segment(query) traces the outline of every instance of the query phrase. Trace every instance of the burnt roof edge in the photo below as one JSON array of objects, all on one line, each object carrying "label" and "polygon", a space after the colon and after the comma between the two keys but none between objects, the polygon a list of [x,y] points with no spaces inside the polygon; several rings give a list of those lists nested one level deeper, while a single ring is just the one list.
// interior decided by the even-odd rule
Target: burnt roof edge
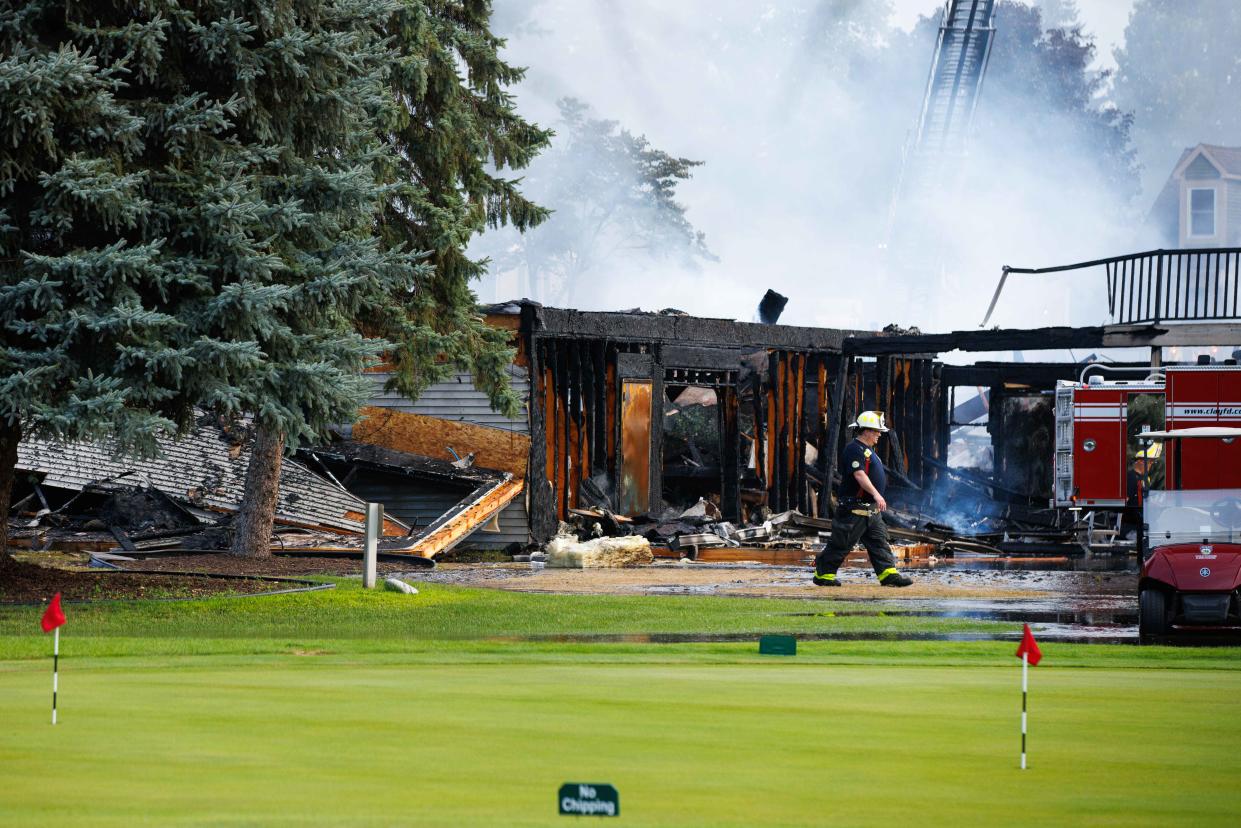
[{"label": "burnt roof edge", "polygon": [[841,351],[846,338],[870,338],[874,332],[855,330],[762,324],[691,316],[592,311],[551,308],[528,302],[522,304],[522,333],[554,337],[600,338],[646,342],[677,342],[738,347]]}]

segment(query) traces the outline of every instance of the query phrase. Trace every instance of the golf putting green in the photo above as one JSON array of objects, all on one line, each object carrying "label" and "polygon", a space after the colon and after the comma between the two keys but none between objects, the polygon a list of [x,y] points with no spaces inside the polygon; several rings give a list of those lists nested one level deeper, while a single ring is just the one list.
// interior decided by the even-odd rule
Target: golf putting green
[{"label": "golf putting green", "polygon": [[62,659],[60,725],[49,725],[50,665],[38,660],[0,661],[5,725],[0,730],[0,824],[557,825],[556,791],[563,782],[613,783],[621,794],[621,821],[639,825],[1084,824],[1235,825],[1241,808],[1241,672],[1230,658],[1217,669],[1108,666],[1113,648],[1056,647],[1030,676],[1030,771],[1018,771],[1019,664],[995,661],[1000,645],[808,643],[797,658],[758,657],[753,646],[656,646],[438,643],[410,653],[363,653],[337,641],[330,652],[291,646],[287,653]]}]

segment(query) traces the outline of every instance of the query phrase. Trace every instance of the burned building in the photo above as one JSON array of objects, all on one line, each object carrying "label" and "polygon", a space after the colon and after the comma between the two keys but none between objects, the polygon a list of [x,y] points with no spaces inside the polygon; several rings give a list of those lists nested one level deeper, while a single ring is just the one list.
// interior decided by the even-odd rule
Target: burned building
[{"label": "burned building", "polygon": [[[375,390],[359,421],[330,445],[305,449],[286,472],[301,475],[282,483],[283,522],[347,533],[359,532],[363,501],[382,502],[390,519],[384,530],[403,551],[430,559],[454,547],[500,549],[543,543],[586,510],[632,525],[674,523],[686,509],[705,509],[716,523],[739,528],[794,514],[810,535],[827,528],[838,453],[859,410],[882,411],[892,430],[877,448],[890,474],[892,500],[914,521],[948,522],[950,531],[967,531],[949,518],[969,507],[1062,532],[1064,521],[1050,506],[1058,434],[1052,413],[1056,383],[1080,378],[1079,362],[982,362],[955,366],[938,359],[943,353],[1147,348],[1158,365],[1165,346],[1241,344],[1236,322],[1189,316],[1163,280],[1183,251],[1137,254],[1145,264],[1135,269],[1128,257],[1053,269],[1099,267],[1112,289],[1114,324],[1025,330],[979,330],[932,334],[897,329],[869,332],[699,318],[675,311],[588,312],[517,302],[484,308],[489,324],[509,332],[516,352],[509,381],[526,406],[516,419],[494,413],[467,374],[434,385],[416,402],[384,390],[388,375],[373,371]],[[93,467],[99,448],[62,454],[27,440],[21,467],[38,483],[54,486],[70,472],[88,483],[116,472]],[[211,444],[239,482],[243,450],[220,437],[191,436],[194,451]],[[1236,304],[1240,250],[1223,250],[1215,281]],[[176,479],[160,489],[193,507],[195,494]],[[962,433],[987,450],[985,464],[960,451]],[[1143,294],[1158,301],[1129,302],[1128,291],[1138,270]],[[301,517],[307,506],[331,500],[331,514]],[[133,467],[158,485],[159,467],[143,461]],[[227,503],[206,503],[206,508],[227,511],[240,494],[233,485]],[[779,303],[765,300],[772,321]],[[1008,268],[1005,276],[1039,271]]]},{"label": "burned building", "polygon": [[[845,353],[845,340],[872,335],[864,332],[704,319],[677,312],[589,312],[550,308],[526,302],[488,308],[488,322],[511,331],[518,353],[511,375],[527,403],[524,421],[484,423],[470,414],[469,383],[453,382],[437,384],[417,403],[377,394],[388,418],[397,413],[463,420],[508,435],[528,436],[528,454],[523,465],[526,491],[500,514],[505,540],[546,541],[575,508],[602,507],[623,517],[655,516],[705,500],[717,507],[724,519],[740,524],[790,509],[812,516],[826,513],[838,442],[845,425],[863,408],[885,410],[896,427],[881,449],[897,477],[918,488],[933,482],[947,454],[947,400],[941,380],[942,367],[927,357],[890,355],[864,360]],[[468,545],[502,545],[480,531],[464,541]],[[396,442],[389,446],[428,454],[436,447]],[[455,393],[457,405],[438,403]]]}]

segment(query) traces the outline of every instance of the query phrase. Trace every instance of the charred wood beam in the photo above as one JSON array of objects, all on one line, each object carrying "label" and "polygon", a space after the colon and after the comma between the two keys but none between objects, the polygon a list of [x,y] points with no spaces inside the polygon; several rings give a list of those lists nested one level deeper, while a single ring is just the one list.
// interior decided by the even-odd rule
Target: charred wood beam
[{"label": "charred wood beam", "polygon": [[741,367],[743,358],[753,351],[742,348],[718,347],[698,347],[675,345],[663,345],[660,355],[662,364],[668,368],[701,369],[720,371],[738,371]]},{"label": "charred wood beam", "polygon": [[826,442],[824,449],[825,461],[823,465],[824,484],[820,492],[819,515],[826,516],[830,514],[830,500],[833,480],[840,449],[840,438],[843,425],[842,421],[852,359],[841,355],[835,356],[835,375],[831,391],[831,399]]},{"label": "charred wood beam", "polygon": [[590,444],[591,466],[591,475],[607,473],[609,459],[607,449],[609,438],[607,433],[608,419],[608,409],[607,405],[609,381],[608,377],[606,353],[607,346],[605,342],[594,342],[591,347],[590,353],[592,401],[592,428]]},{"label": "charred wood beam", "polygon": [[619,379],[647,379],[653,375],[654,360],[652,354],[622,352],[618,352],[616,358],[617,372]]},{"label": "charred wood beam", "polygon": [[808,358],[807,354],[798,354],[796,358],[797,370],[795,380],[796,400],[794,418],[795,437],[791,460],[793,467],[797,509],[804,513],[810,511],[808,500],[808,488],[804,461],[808,432],[806,419],[805,398]]},{"label": "charred wood beam", "polygon": [[607,448],[607,474],[612,481],[617,481],[618,458],[620,451],[621,434],[619,424],[620,407],[619,380],[616,365],[617,354],[614,347],[610,343],[604,356],[607,362],[606,371],[606,404],[605,436]]},{"label": "charred wood beam", "polygon": [[717,344],[789,350],[810,351],[818,350],[839,351],[845,339],[872,336],[871,332],[863,331],[760,324],[685,316],[604,312],[587,312],[568,309],[546,308],[527,303],[522,306],[522,331],[539,335],[584,338],[605,338],[616,341],[680,344],[689,343]]},{"label": "charred wood beam", "polygon": [[784,403],[784,381],[785,365],[778,352],[772,352],[769,358],[768,407],[768,479],[769,503],[774,510],[781,511],[785,509],[781,493],[783,479],[784,455],[783,451],[784,425],[783,409]]},{"label": "charred wood beam", "polygon": [[740,520],[740,487],[742,470],[741,457],[741,443],[738,413],[739,403],[736,388],[721,389],[719,403],[721,430],[721,511],[725,520],[734,521]]},{"label": "charred wood beam", "polygon": [[1173,325],[1109,325],[1104,328],[1103,347],[1205,346],[1241,344],[1241,323],[1235,322],[1184,322]]},{"label": "charred wood beam", "polygon": [[[968,366],[944,365],[942,374],[945,384],[955,386],[988,386],[1009,383],[1042,388],[1052,388],[1058,380],[1077,380],[1087,364],[1077,363],[1014,363],[980,362]],[[1106,363],[1109,367],[1136,368],[1149,367],[1147,362],[1137,363]],[[1136,374],[1130,374],[1128,378],[1136,378]]]},{"label": "charred wood beam", "polygon": [[[938,374],[935,409],[936,413],[935,428],[935,450],[933,456],[938,462],[947,460],[948,449],[951,439],[951,422],[952,401],[948,392],[949,385],[942,379],[943,364],[934,364],[934,371]],[[938,482],[941,477],[941,470],[938,466],[931,464],[933,471],[933,481]],[[925,463],[926,454],[923,458]]]},{"label": "charred wood beam", "polygon": [[556,431],[556,476],[554,482],[557,502],[556,515],[558,519],[566,515],[569,505],[568,492],[570,476],[569,471],[570,453],[572,444],[569,424],[568,401],[568,349],[558,342],[555,351],[556,355],[553,372],[555,381]]},{"label": "charred wood beam", "polygon": [[928,402],[925,382],[926,360],[909,360],[907,378],[905,386],[905,407],[903,431],[907,436],[906,442],[908,450],[906,454],[907,474],[920,488],[922,484],[922,468],[921,457],[923,446],[924,413]]},{"label": "charred wood beam", "polygon": [[768,472],[767,461],[768,452],[765,437],[767,425],[767,398],[761,383],[760,376],[756,373],[750,377],[750,398],[754,423],[754,430],[753,439],[755,462],[755,472],[765,490],[768,488],[770,479]]},{"label": "charred wood beam", "polygon": [[588,430],[583,379],[582,352],[586,343],[575,342],[569,345],[569,395],[568,399],[569,423],[571,438],[569,465],[568,505],[562,517],[568,517],[568,509],[576,508],[585,464],[585,435]]},{"label": "charred wood beam", "polygon": [[663,451],[664,405],[665,395],[662,364],[657,360],[652,364],[651,381],[651,404],[649,494],[648,511],[657,515],[663,508],[663,477],[662,473],[663,463]]},{"label": "charred wood beam", "polygon": [[528,347],[532,385],[529,403],[529,421],[531,440],[527,474],[530,484],[527,490],[527,510],[532,538],[538,542],[544,542],[554,535],[556,528],[554,506],[552,502],[551,467],[552,459],[549,453],[548,420],[551,415],[548,406],[551,382],[551,371],[546,365],[544,343],[531,341]]},{"label": "charred wood beam", "polygon": [[[863,338],[851,337],[844,340],[843,347],[846,354],[864,356],[899,355],[941,353],[955,350],[970,351],[1043,350],[1071,348],[1098,348],[1107,345],[1105,334],[1107,329],[1101,326],[1084,327],[1050,327],[1035,329],[1005,329],[951,332],[944,334],[926,334],[876,335]],[[1225,326],[1215,325],[1217,329]]]}]

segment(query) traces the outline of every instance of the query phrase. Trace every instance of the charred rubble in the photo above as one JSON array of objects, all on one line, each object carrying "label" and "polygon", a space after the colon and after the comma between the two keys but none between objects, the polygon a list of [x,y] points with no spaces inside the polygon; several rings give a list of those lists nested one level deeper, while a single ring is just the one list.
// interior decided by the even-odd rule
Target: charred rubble
[{"label": "charred rubble", "polygon": [[[273,548],[357,549],[367,501],[386,504],[385,549],[430,559],[463,544],[521,554],[546,544],[566,526],[581,539],[642,535],[660,555],[719,560],[804,561],[829,537],[839,451],[859,410],[882,410],[892,429],[877,448],[890,476],[888,520],[894,541],[911,556],[960,554],[1059,555],[1074,551],[1081,533],[1073,515],[1049,508],[1053,429],[1050,407],[1057,380],[1077,379],[1082,364],[1046,362],[947,364],[936,357],[947,350],[984,351],[1145,345],[1168,335],[1162,328],[1055,328],[926,334],[892,325],[878,333],[775,324],[788,299],[769,291],[756,315],[767,324],[694,317],[679,311],[602,313],[550,308],[524,301],[484,308],[489,324],[509,332],[516,354],[510,376],[528,404],[517,420],[493,414],[466,375],[432,387],[421,401],[406,401],[385,391],[382,368],[375,373],[376,392],[360,420],[328,445],[307,448],[284,466]],[[107,444],[54,445],[30,439],[21,444],[12,520],[15,540],[42,549],[70,535],[83,545],[132,553],[146,549],[223,547],[241,494],[248,454],[245,431],[202,418],[188,436],[164,443],[162,459],[118,459]]]}]

